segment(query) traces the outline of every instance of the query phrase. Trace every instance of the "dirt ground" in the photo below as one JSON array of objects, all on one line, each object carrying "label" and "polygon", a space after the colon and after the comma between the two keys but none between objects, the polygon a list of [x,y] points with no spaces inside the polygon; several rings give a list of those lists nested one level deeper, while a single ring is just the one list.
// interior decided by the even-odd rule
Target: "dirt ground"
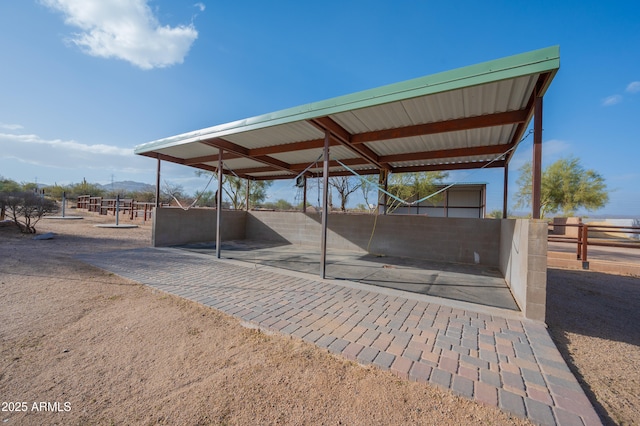
[{"label": "dirt ground", "polygon": [[[243,328],[237,320],[212,309],[162,293],[74,260],[74,254],[150,246],[151,225],[147,224],[134,229],[97,228],[92,225],[115,220],[80,212],[71,212],[85,217],[81,220],[43,219],[37,226],[39,233],[55,232],[55,239],[38,241],[17,232],[13,227],[0,226],[0,415],[1,424],[15,425],[80,424],[347,424],[351,425],[428,424],[528,424],[493,407],[483,406],[428,385],[404,381],[387,372],[349,362],[299,340]],[[549,275],[549,324],[553,335],[605,421],[632,424],[640,420],[638,366],[640,362],[638,315],[640,279],[552,270]]]},{"label": "dirt ground", "polygon": [[547,323],[551,336],[605,424],[631,425],[640,423],[640,277],[620,276],[587,271],[572,271],[549,269],[547,289]]}]

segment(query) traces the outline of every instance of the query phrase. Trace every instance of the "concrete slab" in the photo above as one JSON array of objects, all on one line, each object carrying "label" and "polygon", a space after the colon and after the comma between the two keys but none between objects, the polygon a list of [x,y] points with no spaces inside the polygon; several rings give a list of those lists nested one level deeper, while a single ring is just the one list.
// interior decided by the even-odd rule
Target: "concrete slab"
[{"label": "concrete slab", "polygon": [[80,220],[84,218],[80,216],[70,216],[64,215],[66,216],[44,216],[45,219],[62,220]]},{"label": "concrete slab", "polygon": [[[326,277],[330,279],[345,280],[381,287],[389,288],[517,311],[520,311],[504,279],[498,269],[480,265],[455,264],[389,256],[378,256],[362,252],[332,249],[327,252]],[[251,240],[222,242],[221,256],[226,259],[231,259],[293,271],[318,275],[320,271],[319,259],[320,255],[319,248]],[[215,255],[215,243],[198,243],[179,246],[178,248],[204,254]]]}]

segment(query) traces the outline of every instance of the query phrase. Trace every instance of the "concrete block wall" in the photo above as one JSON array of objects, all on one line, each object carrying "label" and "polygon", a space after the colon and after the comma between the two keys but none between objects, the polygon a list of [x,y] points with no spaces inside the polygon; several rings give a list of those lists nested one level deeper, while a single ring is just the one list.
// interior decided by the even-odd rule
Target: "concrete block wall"
[{"label": "concrete block wall", "polygon": [[[167,208],[154,209],[152,243],[153,247],[159,247],[201,242],[216,241],[216,210],[209,208],[193,208],[186,211],[180,208],[167,207]],[[221,211],[222,219],[221,236],[222,240],[236,240],[245,238],[245,221],[246,211],[228,211]]]},{"label": "concrete block wall", "polygon": [[[500,222],[480,219],[446,218],[437,218],[421,216],[381,215],[377,217],[368,214],[356,215],[335,214],[329,216],[327,242],[328,248],[363,251],[367,251],[378,254],[426,259],[439,261],[472,264],[477,263],[490,266],[497,266],[499,261],[499,246]],[[254,211],[248,213],[246,235],[247,239],[260,239],[287,242],[294,244],[320,246],[321,218],[317,213],[307,214],[296,212],[268,212]]]},{"label": "concrete block wall", "polygon": [[526,318],[544,322],[546,313],[546,301],[548,226],[546,221],[523,219],[514,220],[510,219],[504,219],[500,221],[500,234],[499,267],[516,301]]},{"label": "concrete block wall", "polygon": [[[493,266],[498,266],[499,234],[500,225],[497,221],[468,218],[437,218],[421,216],[406,216],[389,215],[378,216],[375,233],[371,243],[370,252],[375,253],[426,259],[438,261]],[[365,227],[365,237],[367,241],[370,236],[372,223]]]},{"label": "concrete block wall", "polygon": [[[366,252],[370,242],[369,252],[391,256],[399,256],[455,263],[476,264],[499,267],[525,317],[544,322],[546,301],[547,235],[547,222],[524,219],[515,220],[507,219],[499,220],[390,215],[351,215],[335,214],[329,216],[327,239],[328,248]],[[320,247],[321,216],[316,213],[305,214],[300,212],[222,211],[222,240],[239,240],[244,239],[263,240]],[[157,247],[199,242],[215,241],[216,210],[201,208],[185,211],[178,208],[163,208],[154,210],[153,231],[153,245]]]}]

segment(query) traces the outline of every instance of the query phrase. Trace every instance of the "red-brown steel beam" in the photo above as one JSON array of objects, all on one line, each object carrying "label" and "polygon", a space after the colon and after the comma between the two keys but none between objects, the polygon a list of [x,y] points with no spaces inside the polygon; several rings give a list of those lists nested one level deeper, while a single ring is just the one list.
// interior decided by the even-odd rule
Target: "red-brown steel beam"
[{"label": "red-brown steel beam", "polygon": [[[324,139],[315,139],[313,140],[296,142],[249,149],[249,155],[268,155],[272,154],[283,153],[313,149],[323,149],[324,145]],[[336,146],[340,144],[336,139],[330,139],[330,146]]]},{"label": "red-brown steel beam", "polygon": [[146,152],[139,155],[141,155],[146,156],[152,158],[184,165],[184,160],[179,158],[160,153],[155,152],[151,151],[152,152]]},{"label": "red-brown steel beam", "polygon": [[383,156],[379,157],[381,161],[389,163],[420,160],[433,159],[452,158],[460,156],[493,155],[503,154],[513,147],[512,145],[506,144],[500,145],[482,146],[470,148],[458,148],[434,151],[428,151],[409,153],[398,154]]},{"label": "red-brown steel beam", "polygon": [[[185,159],[184,162],[185,165],[190,165],[200,163],[214,162],[218,162],[219,154],[215,154],[213,155],[209,155],[197,157],[189,158]],[[244,158],[240,155],[231,153],[227,153],[225,156],[225,160],[240,158]]]},{"label": "red-brown steel beam", "polygon": [[[505,163],[503,159],[502,160],[494,161],[489,164],[489,161],[446,164],[426,165],[418,166],[400,167],[394,168],[394,173],[409,173],[425,171],[465,170],[483,168],[497,168],[504,167]],[[254,176],[253,179],[258,180],[270,180],[291,179],[292,175],[272,175],[270,176]],[[377,169],[372,168],[370,169],[360,169],[356,170],[358,174],[363,175],[379,174],[381,172]],[[343,170],[339,171],[330,172],[330,176],[348,176],[353,174],[348,171]],[[335,163],[337,167],[340,164]]]},{"label": "red-brown steel beam", "polygon": [[321,117],[308,121],[321,130],[330,132],[331,136],[335,138],[341,144],[360,156],[364,158],[380,169],[390,169],[390,165],[379,162],[379,155],[366,146],[356,146],[351,143],[351,134],[345,129],[329,117]]},{"label": "red-brown steel beam", "polygon": [[[447,158],[452,158],[465,153],[470,156],[483,155],[496,155],[504,153],[512,147],[507,144],[499,145],[470,148],[460,148],[447,150],[431,151],[383,156],[379,159],[389,163],[393,162],[412,161],[429,160]],[[234,170],[237,173],[249,174],[272,171],[276,170],[268,166],[260,167]],[[361,158],[351,158],[340,161],[346,165],[355,166],[369,164],[368,160]],[[291,170],[296,171],[301,171],[308,167],[309,163],[290,164]],[[330,167],[340,167],[340,164],[333,160],[330,163]],[[317,169],[322,168],[319,162]],[[486,165],[486,162],[481,163]]]},{"label": "red-brown steel beam", "polygon": [[383,130],[355,134],[351,136],[351,142],[355,145],[370,142],[410,137],[472,129],[520,123],[525,121],[528,113],[526,109],[524,110],[512,111],[486,115],[456,119]]},{"label": "red-brown steel beam", "polygon": [[[406,137],[416,136],[477,128],[521,123],[526,120],[527,109],[467,118],[450,120],[439,122],[364,133],[350,135],[347,131],[340,127],[342,131],[338,130],[344,138],[348,135],[350,143],[354,145],[370,142]],[[324,145],[324,139],[309,140],[249,149],[248,155],[266,155],[311,149],[322,149]],[[341,145],[337,139],[330,139],[330,146]]]},{"label": "red-brown steel beam", "polygon": [[[526,119],[518,125],[510,142],[513,146],[519,144],[534,114],[535,104],[535,100],[540,90],[548,84],[548,82],[551,78],[551,73],[544,73],[539,76],[536,83],[536,87],[530,97],[524,110],[527,111]],[[507,155],[506,161],[509,162],[515,153],[515,149]]]},{"label": "red-brown steel beam", "polygon": [[248,149],[236,144],[220,138],[211,138],[213,139],[203,140],[201,143],[230,152],[268,165],[280,170],[293,173],[290,167],[290,165],[284,162],[265,155],[251,156]]},{"label": "red-brown steel beam", "polygon": [[395,173],[409,173],[427,171],[436,171],[459,170],[486,168],[497,168],[504,167],[504,160],[492,161],[494,162],[484,161],[446,164],[424,165],[418,166],[398,167],[394,168]]}]

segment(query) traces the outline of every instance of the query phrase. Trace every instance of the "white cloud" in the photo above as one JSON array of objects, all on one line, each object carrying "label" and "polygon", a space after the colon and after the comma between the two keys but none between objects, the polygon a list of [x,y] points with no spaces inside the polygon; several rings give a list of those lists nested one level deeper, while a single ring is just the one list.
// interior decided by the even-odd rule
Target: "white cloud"
[{"label": "white cloud", "polygon": [[604,106],[612,106],[617,104],[621,102],[623,98],[622,97],[621,95],[613,95],[603,99],[602,104]]},{"label": "white cloud", "polygon": [[202,12],[205,11],[206,7],[203,3],[199,2],[197,3],[196,4],[195,2],[194,7],[200,8],[198,9]]},{"label": "white cloud", "polygon": [[[104,155],[127,156],[133,155],[133,149],[121,148],[102,144],[92,145],[87,145],[73,141],[51,140],[45,140],[36,135],[28,134],[23,135],[7,134],[0,133],[0,140],[4,140],[19,144],[35,144],[44,145],[57,150],[62,151],[67,155],[71,156],[86,155]],[[32,151],[35,157],[38,151]]]},{"label": "white cloud", "polygon": [[154,167],[153,161],[134,154],[133,149],[101,144],[88,145],[71,140],[45,139],[33,134],[22,134],[0,133],[0,160],[3,164],[2,169],[2,175],[13,178],[19,181],[27,179],[32,175],[49,176],[51,181],[58,181],[73,180],[77,173],[86,173],[87,177],[109,174],[114,172],[136,174],[151,174]]},{"label": "white cloud", "polygon": [[182,63],[198,33],[192,24],[173,27],[161,25],[148,5],[146,0],[40,0],[47,6],[63,13],[67,24],[78,28],[82,31],[74,34],[69,40],[92,56],[123,59],[143,69],[161,68],[178,63]]},{"label": "white cloud", "polygon": [[23,126],[18,124],[13,124],[1,123],[0,121],[0,129],[11,130],[18,130],[23,129]]},{"label": "white cloud", "polygon": [[562,140],[556,139],[552,139],[544,142],[542,147],[543,157],[543,162],[549,161],[550,162],[554,161],[564,155],[568,153],[572,153],[571,145],[567,142]]},{"label": "white cloud", "polygon": [[626,92],[631,93],[636,93],[640,92],[640,81],[635,81],[630,83],[629,83],[627,87],[626,88]]}]

